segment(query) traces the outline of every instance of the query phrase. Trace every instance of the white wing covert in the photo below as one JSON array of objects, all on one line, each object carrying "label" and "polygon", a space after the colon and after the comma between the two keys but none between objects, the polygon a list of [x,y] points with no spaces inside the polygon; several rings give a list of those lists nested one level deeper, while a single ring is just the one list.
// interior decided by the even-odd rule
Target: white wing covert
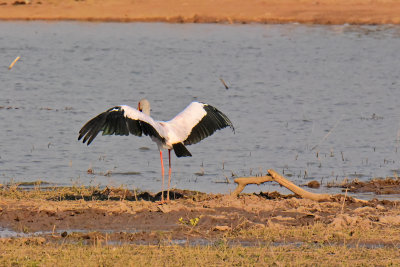
[{"label": "white wing covert", "polygon": [[[211,135],[217,130],[230,126],[234,132],[234,128],[228,117],[213,106],[203,103],[197,102],[193,102],[171,120],[168,122],[169,126],[173,128],[177,138],[176,142],[181,142],[185,145],[195,144],[207,137]],[[171,143],[174,143],[171,139]]]}]

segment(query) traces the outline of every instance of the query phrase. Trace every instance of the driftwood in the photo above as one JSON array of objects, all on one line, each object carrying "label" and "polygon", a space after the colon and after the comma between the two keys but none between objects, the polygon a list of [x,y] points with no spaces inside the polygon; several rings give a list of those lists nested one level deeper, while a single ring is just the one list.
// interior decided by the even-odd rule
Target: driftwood
[{"label": "driftwood", "polygon": [[274,181],[272,177],[269,175],[265,175],[267,176],[253,177],[243,177],[237,178],[233,181],[237,184],[237,188],[230,194],[237,197],[244,189],[246,185],[251,184],[255,184],[259,185],[266,182]]},{"label": "driftwood", "polygon": [[[241,177],[234,180],[235,183],[237,183],[237,188],[230,195],[238,196],[242,192],[246,185],[251,184],[256,184],[258,185],[267,182],[274,181],[285,187],[297,195],[303,198],[308,199],[319,201],[330,201],[334,199],[333,195],[327,194],[319,194],[310,192],[303,189],[297,186],[275,171],[271,169],[268,171],[269,175],[258,177]],[[361,202],[366,202],[368,201],[353,198],[354,201]]]}]

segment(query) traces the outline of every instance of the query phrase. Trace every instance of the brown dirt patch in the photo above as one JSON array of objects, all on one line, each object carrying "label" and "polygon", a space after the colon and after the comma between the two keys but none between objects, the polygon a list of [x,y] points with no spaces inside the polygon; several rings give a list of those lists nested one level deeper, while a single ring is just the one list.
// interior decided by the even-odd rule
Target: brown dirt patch
[{"label": "brown dirt patch", "polygon": [[[79,195],[75,195],[76,200],[64,200],[75,198],[70,195],[62,200],[57,200],[53,197],[46,199],[17,199],[6,196],[0,196],[0,226],[19,232],[32,233],[41,231],[49,233],[43,235],[55,239],[61,238],[87,240],[112,240],[120,242],[153,243],[162,239],[187,240],[213,240],[228,236],[234,240],[241,240],[245,238],[237,233],[244,231],[252,231],[256,229],[281,229],[287,227],[297,228],[312,226],[317,224],[334,229],[357,228],[390,227],[394,229],[400,228],[400,206],[397,202],[372,200],[365,204],[348,201],[343,202],[343,197],[337,195],[337,201],[329,202],[319,202],[297,198],[293,196],[283,196],[278,193],[268,193],[248,195],[243,195],[238,198],[225,195],[217,195],[186,191],[175,191],[181,197],[161,206],[155,201],[118,199],[112,200],[95,200],[100,197],[98,192],[94,192],[92,200],[86,200]],[[116,190],[114,196],[119,194],[126,197],[126,192]],[[110,195],[111,191],[103,194],[104,198]]]},{"label": "brown dirt patch", "polygon": [[285,0],[281,1],[273,0],[251,0],[247,1],[235,0],[221,0],[217,1],[211,0],[148,0],[144,1],[118,0],[64,0],[60,1],[50,0],[2,0],[0,4],[0,19],[7,20],[69,20],[133,22],[137,21],[150,22],[197,23],[289,23],[294,22],[316,24],[400,24],[400,2],[396,0],[377,0],[373,1],[355,0]]}]

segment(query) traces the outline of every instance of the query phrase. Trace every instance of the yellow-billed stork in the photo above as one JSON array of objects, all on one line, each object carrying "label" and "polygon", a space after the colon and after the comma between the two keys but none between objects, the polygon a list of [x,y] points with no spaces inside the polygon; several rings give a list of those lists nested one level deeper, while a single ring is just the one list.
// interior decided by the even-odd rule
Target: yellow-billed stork
[{"label": "yellow-billed stork", "polygon": [[171,149],[173,149],[177,157],[183,157],[192,156],[185,146],[198,143],[203,139],[211,135],[217,130],[222,129],[229,126],[234,131],[233,125],[227,116],[214,107],[205,103],[193,102],[171,120],[167,121],[157,121],[150,117],[150,102],[146,99],[141,99],[138,104],[138,110],[126,105],[116,106],[98,115],[86,123],[79,132],[78,140],[83,139],[83,143],[87,142],[88,146],[102,130],[102,135],[127,135],[132,134],[138,136],[147,135],[157,144],[160,154],[162,181],[161,202],[164,202],[164,169],[162,153],[162,149],[168,149],[169,165],[169,172],[167,196],[167,201],[169,201],[169,192],[171,180]]}]

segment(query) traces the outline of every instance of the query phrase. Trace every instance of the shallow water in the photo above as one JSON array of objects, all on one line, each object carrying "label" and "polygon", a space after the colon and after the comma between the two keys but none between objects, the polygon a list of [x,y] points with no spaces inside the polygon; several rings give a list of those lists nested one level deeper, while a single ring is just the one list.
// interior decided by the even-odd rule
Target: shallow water
[{"label": "shallow water", "polygon": [[[77,141],[78,131],[87,120],[115,105],[126,104],[136,107],[138,99],[145,97],[152,103],[152,117],[167,121],[195,99],[216,106],[232,120],[236,130],[234,135],[230,129],[222,130],[198,144],[188,147],[194,157],[172,159],[173,169],[172,185],[179,188],[226,194],[236,185],[224,183],[227,178],[232,182],[232,175],[243,176],[265,173],[269,167],[283,173],[297,184],[303,184],[311,180],[326,182],[341,181],[345,178],[365,180],[375,177],[396,176],[399,171],[400,116],[398,107],[400,72],[400,28],[393,26],[356,26],[252,25],[215,25],[138,23],[0,22],[0,78],[1,84],[0,107],[0,182],[42,180],[59,185],[72,184],[126,186],[156,192],[160,190],[160,164],[156,145],[147,137],[98,136],[89,147]],[[269,184],[258,187],[249,185],[247,192],[274,190],[287,193],[278,186]],[[6,69],[16,56],[22,56],[11,71]],[[333,192],[337,189],[323,187],[315,192]],[[224,79],[230,87],[226,91],[219,78]],[[95,174],[86,173],[90,167]]]},{"label": "shallow water", "polygon": [[[192,239],[174,239],[162,242],[165,245],[192,246],[226,246],[233,247],[237,246],[246,247],[275,246],[287,246],[300,247],[304,245],[309,245],[311,244],[299,241],[272,242],[268,242],[260,240],[228,240],[214,239],[194,238]],[[53,232],[47,231],[41,231],[30,233],[25,233],[17,232],[4,228],[0,228],[0,238],[14,238],[45,237],[54,237],[61,236],[65,231],[68,235],[73,234],[91,233],[95,232],[103,234],[124,233],[133,233],[129,231],[120,232],[120,230],[116,231],[110,230],[79,230],[75,229],[66,231],[67,230],[58,230]],[[399,244],[388,244],[378,241],[374,241],[372,242],[357,242],[357,244],[347,243],[342,244],[338,243],[326,244],[314,244],[315,247],[321,247],[342,245],[351,248],[378,249],[377,248],[393,247],[400,248]],[[128,244],[143,245],[160,245],[160,240],[126,240],[103,240],[105,245],[119,246]],[[78,238],[70,240],[64,238],[59,240],[62,244],[69,243],[76,243],[90,245],[97,241],[89,240]]]},{"label": "shallow water", "polygon": [[28,235],[24,233],[22,233],[16,232],[6,228],[0,227],[0,238],[4,238],[19,237],[27,237]]}]

